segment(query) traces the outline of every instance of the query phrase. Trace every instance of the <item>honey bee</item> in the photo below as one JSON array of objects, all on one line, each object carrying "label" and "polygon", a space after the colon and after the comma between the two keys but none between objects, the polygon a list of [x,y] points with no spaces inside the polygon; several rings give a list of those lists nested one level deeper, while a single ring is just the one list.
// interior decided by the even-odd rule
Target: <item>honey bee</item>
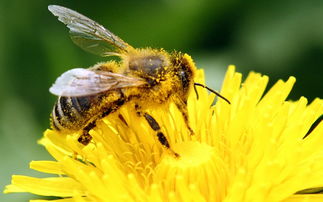
[{"label": "honey bee", "polygon": [[70,34],[72,41],[85,50],[92,53],[103,56],[117,56],[121,58],[120,62],[113,61],[109,61],[105,63],[100,63],[88,69],[78,68],[72,69],[62,74],[56,81],[49,90],[53,94],[59,97],[54,106],[51,117],[51,125],[54,130],[65,131],[83,131],[78,140],[82,144],[86,145],[91,141],[90,130],[95,127],[97,120],[110,114],[116,111],[126,103],[132,103],[138,115],[143,116],[146,120],[151,128],[155,131],[159,141],[164,147],[170,149],[169,141],[163,133],[159,124],[152,116],[147,113],[147,109],[169,103],[170,101],[174,102],[183,116],[186,126],[192,135],[193,131],[189,125],[188,119],[187,102],[189,92],[195,85],[208,88],[200,83],[194,83],[193,79],[195,74],[196,68],[190,56],[179,52],[168,53],[162,49],[153,49],[149,48],[139,49],[134,48],[96,22],[73,10],[57,5],[51,5],[47,7],[55,16],[69,28]]}]

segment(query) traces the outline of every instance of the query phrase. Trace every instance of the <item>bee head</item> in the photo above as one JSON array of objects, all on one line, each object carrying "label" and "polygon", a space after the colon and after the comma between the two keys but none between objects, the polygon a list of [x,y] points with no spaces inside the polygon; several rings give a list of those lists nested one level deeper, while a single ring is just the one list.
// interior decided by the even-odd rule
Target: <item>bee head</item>
[{"label": "bee head", "polygon": [[193,85],[194,73],[196,68],[194,63],[191,57],[188,55],[187,54],[175,53],[172,59],[173,66],[175,67],[175,73],[181,83],[181,89],[184,93],[188,93],[189,90],[191,85]]}]

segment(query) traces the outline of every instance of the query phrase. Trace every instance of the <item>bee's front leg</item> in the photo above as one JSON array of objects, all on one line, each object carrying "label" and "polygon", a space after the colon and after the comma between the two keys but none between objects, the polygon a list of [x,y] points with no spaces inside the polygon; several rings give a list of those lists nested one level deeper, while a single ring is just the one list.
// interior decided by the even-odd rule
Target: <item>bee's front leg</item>
[{"label": "bee's front leg", "polygon": [[183,117],[185,123],[190,133],[190,135],[194,135],[194,132],[192,128],[190,127],[189,120],[188,112],[187,107],[187,101],[183,101],[182,99],[178,98],[176,98],[175,100],[174,98],[174,102],[181,113]]}]

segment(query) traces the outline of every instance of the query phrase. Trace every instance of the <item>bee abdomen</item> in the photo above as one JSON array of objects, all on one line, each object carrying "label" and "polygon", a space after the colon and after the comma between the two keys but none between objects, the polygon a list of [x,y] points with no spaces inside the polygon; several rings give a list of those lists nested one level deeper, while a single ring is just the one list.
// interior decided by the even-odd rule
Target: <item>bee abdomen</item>
[{"label": "bee abdomen", "polygon": [[89,109],[91,105],[91,97],[59,97],[55,105],[54,106],[52,113],[52,127],[57,130],[69,129],[70,130],[77,130],[82,128],[83,124],[87,121],[86,116],[86,114]]}]

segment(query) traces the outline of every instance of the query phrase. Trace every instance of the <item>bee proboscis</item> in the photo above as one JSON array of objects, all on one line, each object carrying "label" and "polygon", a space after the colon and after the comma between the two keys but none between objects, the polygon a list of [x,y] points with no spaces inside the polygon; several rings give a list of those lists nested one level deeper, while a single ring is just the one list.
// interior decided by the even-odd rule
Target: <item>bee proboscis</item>
[{"label": "bee proboscis", "polygon": [[[83,131],[78,140],[82,144],[87,145],[91,140],[89,132],[96,124],[97,120],[116,111],[125,103],[132,103],[138,114],[144,117],[152,129],[156,132],[159,142],[168,149],[171,149],[168,141],[157,121],[147,113],[147,108],[169,103],[170,101],[174,102],[182,114],[185,122],[190,133],[193,134],[193,130],[189,127],[188,118],[187,105],[188,93],[194,84],[193,80],[196,68],[190,56],[179,52],[169,53],[161,49],[153,49],[149,48],[139,49],[134,48],[115,35],[98,23],[73,10],[61,6],[51,5],[47,7],[60,21],[67,25],[73,42],[85,50],[98,55],[105,56],[120,56],[121,62],[109,61],[105,63],[100,63],[88,69],[78,68],[72,69],[62,74],[56,81],[50,89],[51,93],[58,96],[58,100],[54,106],[52,113],[51,124],[53,129],[63,131]],[[203,84],[196,84],[205,88]]]}]

